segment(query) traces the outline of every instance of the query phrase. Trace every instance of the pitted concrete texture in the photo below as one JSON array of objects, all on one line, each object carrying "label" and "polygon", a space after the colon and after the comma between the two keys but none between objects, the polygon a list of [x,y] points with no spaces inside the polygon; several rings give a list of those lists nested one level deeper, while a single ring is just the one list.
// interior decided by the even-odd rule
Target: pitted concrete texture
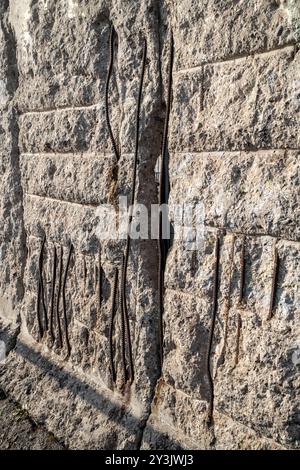
[{"label": "pitted concrete texture", "polygon": [[32,421],[25,410],[20,406],[14,403],[5,397],[4,393],[0,389],[0,416],[1,420],[0,431],[0,450],[60,450],[64,449],[63,445],[57,441],[57,439],[42,426]]},{"label": "pitted concrete texture", "polygon": [[[299,207],[300,169],[300,3],[296,0],[0,0],[0,268],[0,385],[8,396],[70,449],[291,449],[300,448],[300,212]],[[123,342],[124,328],[120,299],[125,239],[103,239],[103,207],[110,204],[120,216],[119,196],[131,196],[136,134],[136,113],[145,39],[147,51],[141,101],[135,200],[149,208],[158,202],[157,163],[161,153],[167,105],[171,34],[174,40],[170,118],[167,142],[167,198],[170,205],[169,216],[174,232],[164,271],[164,346],[162,371],[160,357],[157,240],[132,240],[129,252],[126,293],[134,374],[134,381],[124,384],[123,349],[128,360],[130,345]],[[178,206],[198,209],[201,220],[190,218],[189,244],[178,238]],[[44,300],[50,328],[41,340],[39,320],[46,326],[41,294]],[[114,26],[112,74],[107,89],[107,74],[111,60],[109,38]],[[105,97],[119,159],[110,140]],[[63,279],[71,243],[73,247],[64,288]],[[120,277],[115,300],[113,284],[117,269]],[[24,441],[17,440],[4,445],[23,448]],[[116,306],[114,327],[111,331],[113,300]],[[191,251],[195,229],[200,239]],[[115,383],[111,371],[112,358],[116,369]],[[62,348],[59,341],[59,326],[62,334]],[[216,259],[216,239],[220,242]],[[218,298],[213,308],[214,291]]]}]

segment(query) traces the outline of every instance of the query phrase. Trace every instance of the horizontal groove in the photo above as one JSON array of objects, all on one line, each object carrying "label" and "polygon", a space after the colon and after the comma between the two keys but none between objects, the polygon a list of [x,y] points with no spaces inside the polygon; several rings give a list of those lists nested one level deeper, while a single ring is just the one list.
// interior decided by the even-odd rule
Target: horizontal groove
[{"label": "horizontal groove", "polygon": [[202,67],[206,65],[216,65],[229,63],[238,60],[243,60],[247,58],[254,58],[258,56],[269,55],[273,55],[272,54],[285,49],[291,49],[291,52],[295,47],[297,43],[290,43],[268,50],[264,50],[253,52],[255,53],[239,54],[234,55],[231,57],[222,59],[214,61],[205,61],[197,65],[188,68],[180,69],[175,71],[176,74],[183,74],[189,72],[193,73],[202,72]]},{"label": "horizontal groove", "polygon": [[[95,153],[96,152],[82,150],[84,151],[73,152],[67,151],[66,152],[62,151],[50,151],[46,152],[42,151],[32,152],[28,152],[24,150],[24,151],[21,152],[21,155],[34,156],[44,155],[45,156],[72,156],[91,155]],[[99,151],[100,155],[105,153],[103,151]],[[108,154],[112,154],[110,153],[108,152]]]},{"label": "horizontal groove", "polygon": [[168,388],[173,390],[175,394],[177,394],[182,395],[187,398],[194,402],[195,402],[202,404],[205,408],[207,404],[207,400],[199,398],[197,398],[194,396],[188,393],[180,388],[174,387],[175,386],[167,382],[166,381],[164,378],[161,383],[161,389]]},{"label": "horizontal groove", "polygon": [[52,113],[56,112],[67,111],[77,111],[88,109],[92,109],[97,107],[100,106],[100,103],[94,103],[87,105],[69,106],[69,105],[51,108],[36,109],[32,110],[27,110],[23,112],[20,113],[20,116],[29,115]]},{"label": "horizontal groove", "polygon": [[[112,152],[106,151],[93,151],[87,152],[89,151],[75,152],[62,152],[54,151],[52,152],[21,152],[20,154],[21,158],[23,156],[33,157],[37,156],[46,157],[58,157],[62,156],[63,157],[67,156],[71,158],[72,157],[83,157],[87,158],[94,157],[98,157],[105,158],[110,157],[114,158],[114,154]],[[123,152],[121,156],[121,158],[123,157],[132,156],[135,154],[132,152]]]},{"label": "horizontal groove", "polygon": [[249,148],[233,150],[225,150],[227,149],[221,150],[216,149],[208,150],[203,150],[199,151],[191,150],[169,151],[170,155],[179,155],[183,156],[189,154],[201,155],[210,154],[223,155],[224,153],[233,154],[237,154],[242,153],[246,154],[251,153],[270,153],[278,151],[284,152],[289,151],[299,152],[300,148],[286,147],[268,147],[264,148]]},{"label": "horizontal groove", "polygon": [[[225,227],[217,227],[209,224],[205,224],[204,227],[214,232],[222,231],[224,235],[233,235],[244,236],[254,238],[268,237],[285,242],[285,241],[295,243],[300,243],[300,239],[296,239],[288,238],[278,235],[273,235],[268,233],[260,232],[253,232],[255,231],[246,232],[229,229]],[[75,205],[82,207],[89,207],[94,209],[98,207],[100,203],[82,203],[71,201],[63,200],[56,198],[36,194],[28,193],[23,194],[27,197],[35,198],[44,199],[57,203]]]},{"label": "horizontal groove", "polygon": [[[240,236],[244,236],[250,238],[257,238],[268,237],[279,241],[295,243],[297,244],[300,243],[300,239],[295,239],[287,238],[282,236],[278,236],[262,232],[257,232],[253,231],[249,232],[245,232],[233,229],[229,229],[225,227],[217,227],[209,224],[205,224],[203,229],[209,229],[206,231],[212,234],[218,234],[225,236],[231,235]],[[180,248],[181,243],[186,243],[182,240],[177,240],[175,239],[173,243],[172,248]],[[190,250],[190,252],[198,250]]]},{"label": "horizontal groove", "polygon": [[[287,148],[279,147],[277,148],[251,148],[232,150],[219,150],[215,149],[209,150],[191,150],[169,151],[170,155],[175,156],[177,155],[182,156],[190,154],[199,155],[205,155],[209,154],[222,155],[225,153],[230,154],[237,154],[242,153],[246,154],[251,153],[270,153],[278,151],[282,151],[283,152],[287,151],[300,152],[300,148],[292,148],[294,147]],[[20,153],[20,156],[30,156],[53,157],[67,156],[68,157],[84,157],[89,158],[102,157],[100,158],[114,157],[114,154],[112,152],[100,150],[98,151],[85,151],[73,152],[53,151],[45,152],[41,151],[35,152],[30,152],[24,151]],[[133,151],[132,153],[127,151],[122,153],[121,158],[133,155]]]},{"label": "horizontal groove", "polygon": [[171,295],[175,294],[179,294],[180,296],[194,298],[198,296],[199,297],[203,298],[203,293],[199,294],[194,294],[196,293],[192,290],[190,291],[186,291],[186,287],[185,289],[177,287],[169,287],[166,281],[165,286],[166,294],[164,295],[167,295],[167,291],[169,291]]},{"label": "horizontal groove", "polygon": [[225,237],[225,235],[231,235],[244,236],[250,238],[258,238],[267,237],[285,242],[299,243],[300,239],[294,239],[288,238],[278,235],[271,234],[262,232],[257,232],[253,231],[247,232],[240,231],[229,229],[225,227],[216,227],[212,225],[205,224],[205,226],[204,227],[209,229],[214,232],[222,231]]},{"label": "horizontal groove", "polygon": [[273,49],[267,50],[257,51],[251,54],[246,54],[234,55],[230,58],[226,58],[215,61],[205,61],[198,65],[187,68],[181,69],[174,72],[177,74],[183,74],[189,72],[194,73],[201,72],[203,66],[208,65],[216,65],[229,63],[238,60],[243,60],[247,58],[255,58],[256,56],[267,55],[272,54],[285,49],[291,49],[291,52],[295,47],[297,43],[289,43],[291,44],[286,44],[282,46],[279,46]]},{"label": "horizontal groove", "polygon": [[49,158],[53,157],[57,158],[62,157],[70,158],[74,157],[83,158],[81,157],[87,158],[102,159],[107,158],[109,157],[114,158],[114,154],[110,152],[86,152],[82,151],[84,152],[65,152],[67,153],[61,152],[26,152],[20,153],[20,157],[35,157],[37,156],[43,158]]},{"label": "horizontal groove", "polygon": [[48,196],[41,195],[29,193],[25,193],[24,196],[32,198],[45,199],[45,200],[57,203],[64,204],[76,205],[76,206],[93,208],[94,209],[98,207],[100,203],[82,203],[73,201],[63,200],[56,198]]}]

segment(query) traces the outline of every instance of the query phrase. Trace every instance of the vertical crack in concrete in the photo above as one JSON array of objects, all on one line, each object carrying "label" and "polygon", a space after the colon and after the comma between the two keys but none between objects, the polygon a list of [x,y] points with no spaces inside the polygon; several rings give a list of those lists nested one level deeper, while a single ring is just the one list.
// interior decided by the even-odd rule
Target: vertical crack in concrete
[{"label": "vertical crack in concrete", "polygon": [[[168,94],[167,85],[167,79],[164,84],[164,76],[163,72],[164,62],[164,56],[168,57],[168,50],[164,47],[164,43],[170,32],[166,21],[167,15],[166,9],[163,1],[159,1],[157,5],[157,28],[156,32],[158,40],[158,68],[160,96],[159,95],[160,109],[160,116],[165,117],[160,120],[161,138],[161,143],[159,155],[162,159],[162,147],[166,108],[166,103],[165,98]],[[156,392],[161,379],[161,375],[162,371],[160,370],[153,388],[150,403],[149,412],[142,426],[139,441],[138,439],[137,449],[141,448],[144,438],[144,434],[148,424],[152,411],[153,404],[156,396]],[[166,201],[168,201],[169,191],[168,155],[168,145],[166,145],[166,152],[167,156],[166,160],[164,187],[165,185],[165,192],[164,196]],[[159,281],[158,270],[157,270],[156,275],[157,284]],[[167,64],[168,68],[172,64]],[[159,306],[157,302],[157,307],[159,310]],[[157,193],[157,197],[159,200],[159,196]],[[169,249],[170,245],[166,248]]]}]

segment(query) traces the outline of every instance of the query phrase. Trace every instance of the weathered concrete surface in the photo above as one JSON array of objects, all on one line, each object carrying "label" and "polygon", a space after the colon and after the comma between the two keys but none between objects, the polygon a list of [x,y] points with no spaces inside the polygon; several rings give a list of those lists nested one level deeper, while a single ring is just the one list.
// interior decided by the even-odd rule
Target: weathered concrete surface
[{"label": "weathered concrete surface", "polygon": [[269,148],[299,148],[299,133],[297,132],[299,123],[299,101],[297,95],[300,55],[294,45],[279,50],[255,55],[204,66],[194,70],[177,73],[174,82],[174,99],[172,127],[171,148],[177,151],[230,150],[245,150]]},{"label": "weathered concrete surface", "polygon": [[266,438],[257,433],[250,428],[241,424],[237,421],[231,419],[227,416],[216,411],[214,418],[214,427],[213,431],[205,426],[206,412],[206,404],[201,400],[195,399],[181,391],[176,389],[162,382],[159,385],[159,392],[156,396],[153,404],[151,416],[144,434],[144,438],[142,446],[143,449],[202,449],[263,450],[281,450],[283,447],[273,441]]},{"label": "weathered concrete surface", "polygon": [[7,321],[15,321],[17,314],[14,309],[23,296],[23,269],[26,259],[22,205],[22,191],[19,167],[18,136],[18,127],[16,111],[13,99],[18,85],[18,71],[16,61],[16,51],[13,32],[9,23],[7,12],[8,2],[4,1],[1,5],[0,16],[0,111],[1,115],[0,126],[1,183],[0,206],[0,239],[1,261],[0,288],[0,300],[2,315]]},{"label": "weathered concrete surface", "polygon": [[0,436],[0,450],[60,450],[64,448],[62,444],[57,441],[53,435],[48,433],[42,426],[39,426],[30,419],[26,411],[20,406],[12,402],[3,395],[3,391],[0,390],[0,415],[1,419]]},{"label": "weathered concrete surface", "polygon": [[202,64],[222,61],[255,53],[275,49],[299,41],[300,37],[300,30],[299,26],[300,10],[297,0],[230,0],[225,2],[221,0],[205,0],[200,2],[196,0],[166,0],[169,10],[171,24],[174,32],[176,47],[175,70],[196,67]]},{"label": "weathered concrete surface", "polygon": [[[183,199],[190,204],[195,204],[201,193],[201,201],[205,225],[212,227],[223,227],[232,232],[259,235],[267,234],[297,241],[300,237],[299,226],[299,198],[298,189],[300,184],[299,151],[285,150],[261,150],[245,152],[227,152],[173,153],[170,162],[170,171],[173,176],[171,184],[172,189],[171,200],[173,204],[178,204]],[[189,179],[190,184],[187,192],[185,179]]]},{"label": "weathered concrete surface", "polygon": [[[41,423],[70,448],[87,449],[143,448],[260,449],[300,448],[299,406],[300,294],[299,171],[300,9],[297,1],[253,0],[249,1],[143,0],[58,0],[6,0],[0,4],[0,94],[1,209],[0,338],[8,354],[1,368],[1,386],[12,398],[25,407],[36,422]],[[100,240],[101,204],[118,205],[118,196],[131,194],[137,99],[144,37],[147,41],[147,55],[141,111],[136,201],[147,206],[158,201],[154,170],[161,148],[167,91],[167,78],[171,28],[174,39],[173,91],[168,144],[169,153],[170,205],[185,204],[200,209],[200,236],[196,249],[177,238],[176,211],[170,209],[170,219],[176,231],[165,269],[164,354],[162,376],[159,362],[157,280],[158,257],[155,240],[136,240],[131,246],[126,290],[127,294],[135,378],[132,386],[122,384],[122,325],[119,304],[113,338],[117,380],[114,385],[110,371],[109,334],[115,268],[121,269],[125,240]],[[67,261],[69,242],[74,246],[66,286],[66,313],[71,354],[48,334],[40,341],[37,317],[40,248],[45,235],[43,272],[46,306],[51,311],[53,251],[63,249],[63,266]],[[207,420],[212,389],[208,380],[207,355],[212,314],[216,234],[220,237],[218,306],[210,356],[214,396],[213,419],[209,427]],[[109,60],[109,31],[112,23],[116,32],[113,72],[108,94],[111,123],[121,157],[117,162],[109,137],[105,114],[105,83]],[[273,316],[269,319],[275,246],[280,258]],[[242,241],[245,246],[244,298],[240,302]],[[190,232],[192,241],[196,220],[192,218]],[[59,289],[56,282],[54,297],[56,303]],[[63,338],[67,332],[62,320]],[[54,316],[55,333],[59,324]]]},{"label": "weathered concrete surface", "polygon": [[[226,2],[211,0],[202,2],[192,1],[169,1],[169,20],[174,32],[175,53],[173,78],[174,82],[169,147],[170,205],[186,204],[200,213],[200,237],[194,239],[198,221],[195,211],[190,223],[188,243],[178,240],[178,219],[184,215],[174,209],[170,213],[175,232],[173,245],[168,256],[165,277],[165,340],[163,377],[157,387],[148,424],[145,430],[143,447],[265,449],[300,447],[299,407],[300,283],[299,242],[299,75],[299,2],[245,1]],[[215,259],[214,250],[217,234],[220,238],[218,302],[210,359],[213,383],[214,409],[212,426],[207,425],[211,389],[208,378],[207,356],[212,315]],[[278,251],[279,265],[274,304],[273,317],[269,320],[275,247]],[[240,297],[242,270],[241,259],[243,239],[245,248],[245,281],[242,303]],[[196,240],[196,250],[189,249]]]},{"label": "weathered concrete surface", "polygon": [[[141,433],[149,412],[156,381],[159,375],[156,297],[156,243],[132,242],[128,269],[127,294],[135,377],[133,385],[124,387],[122,379],[120,313],[118,308],[114,336],[117,383],[113,384],[110,371],[109,338],[113,280],[116,267],[121,269],[124,241],[99,242],[99,203],[116,203],[118,195],[130,195],[132,182],[136,103],[141,66],[143,38],[147,39],[147,60],[142,98],[140,152],[137,182],[137,201],[148,205],[156,196],[154,166],[159,154],[162,127],[161,88],[159,57],[158,11],[153,1],[133,2],[90,2],[85,6],[80,2],[53,1],[23,2],[11,0],[3,11],[5,19],[12,29],[15,43],[10,49],[17,57],[19,81],[13,96],[13,106],[18,110],[15,133],[17,158],[14,183],[22,181],[22,217],[11,217],[19,229],[26,230],[27,256],[15,247],[21,259],[19,274],[26,293],[13,314],[21,317],[21,332],[16,346],[5,366],[2,385],[17,400],[28,403],[28,411],[37,421],[42,415],[48,429],[56,433],[57,426],[62,429],[56,434],[73,448],[136,448],[141,438]],[[69,242],[74,246],[66,288],[66,310],[71,354],[67,360],[65,347],[61,350],[48,336],[38,343],[37,303],[39,272],[38,262],[42,239],[46,236],[43,272],[47,308],[51,309],[51,280],[53,265],[53,249],[63,247],[63,264],[66,265]],[[74,377],[76,394],[76,377],[80,377],[83,389],[92,380],[96,395],[107,397],[98,406],[93,399],[78,398],[80,419],[86,422],[79,434],[73,431],[78,427],[73,396],[63,385],[70,380],[67,375],[59,387],[50,380],[56,373],[57,367],[71,370]],[[109,60],[109,30],[112,22],[116,31],[113,73],[109,93],[109,104],[112,126],[121,155],[119,163],[112,153],[105,117],[104,89]],[[39,379],[34,365],[20,353],[23,342],[25,350],[46,358],[45,381]],[[32,387],[27,393],[23,379],[25,370]],[[7,184],[2,198],[12,197]],[[5,292],[9,292],[11,282],[7,275]],[[6,341],[13,332],[6,327]],[[10,246],[10,240],[6,238],[5,250]],[[133,33],[133,24],[141,25]],[[12,231],[11,238],[15,239],[17,231]],[[58,296],[58,287],[56,283],[55,300]],[[54,319],[54,331],[59,326]],[[12,269],[10,257],[7,267]],[[35,396],[40,396],[38,407]],[[66,331],[62,320],[63,336]],[[6,130],[5,139],[11,136]],[[103,407],[103,417],[98,413]]]}]

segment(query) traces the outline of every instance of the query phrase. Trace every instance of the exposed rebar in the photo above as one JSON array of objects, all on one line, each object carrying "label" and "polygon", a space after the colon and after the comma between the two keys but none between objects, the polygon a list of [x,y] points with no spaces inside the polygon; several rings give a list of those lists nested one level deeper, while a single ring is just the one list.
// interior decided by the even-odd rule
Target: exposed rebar
[{"label": "exposed rebar", "polygon": [[53,258],[52,277],[51,298],[50,319],[50,333],[52,342],[54,342],[55,338],[53,325],[54,315],[54,310],[55,290],[56,277],[57,263],[57,253],[55,245],[53,248]]},{"label": "exposed rebar", "polygon": [[212,423],[213,416],[214,400],[214,389],[213,376],[211,368],[211,354],[213,342],[215,323],[218,307],[218,299],[219,277],[220,251],[220,240],[218,234],[216,237],[214,255],[215,259],[213,281],[212,306],[212,312],[211,323],[209,333],[208,347],[207,351],[206,360],[206,366],[209,383],[210,392],[208,414],[208,426]]},{"label": "exposed rebar", "polygon": [[110,364],[111,374],[113,382],[116,382],[116,372],[114,364],[114,356],[113,339],[114,323],[115,319],[116,303],[116,299],[118,287],[118,268],[115,269],[115,270],[113,287],[112,292],[111,317],[109,335],[109,346]]},{"label": "exposed rebar", "polygon": [[275,307],[276,295],[277,286],[278,282],[279,270],[279,256],[277,248],[275,246],[274,253],[273,270],[272,281],[271,292],[270,301],[270,305],[269,310],[268,319],[271,319],[273,316]]},{"label": "exposed rebar", "polygon": [[243,237],[242,242],[241,252],[240,259],[240,280],[239,299],[239,304],[242,304],[244,300],[245,296],[245,277],[246,273],[245,262],[245,237]]},{"label": "exposed rebar", "polygon": [[110,59],[109,66],[107,74],[105,90],[105,106],[106,122],[109,133],[110,138],[116,159],[118,162],[120,158],[119,153],[114,136],[112,130],[110,121],[109,108],[109,88],[112,72],[114,57],[114,43],[115,31],[113,25],[111,25],[109,44],[110,52]]},{"label": "exposed rebar", "polygon": [[[133,215],[132,212],[135,201],[136,185],[136,177],[138,160],[139,144],[140,122],[140,112],[141,106],[143,86],[145,71],[147,52],[147,46],[146,39],[144,39],[142,62],[141,73],[140,78],[136,112],[135,148],[132,179],[131,203],[128,224],[126,245],[123,260],[121,282],[121,302],[122,326],[124,325],[126,331],[122,333],[125,338],[125,345],[128,356],[129,368],[129,375],[128,377],[131,384],[134,379],[134,371],[131,340],[129,319],[127,306],[126,291],[126,287],[128,263],[130,246],[130,232]],[[127,379],[127,374],[125,371],[125,382]]]},{"label": "exposed rebar", "polygon": [[68,272],[71,257],[73,249],[73,246],[71,242],[70,244],[69,251],[66,265],[63,280],[62,294],[63,304],[63,314],[64,320],[65,338],[68,357],[70,354],[71,350],[68,333],[68,325],[66,309],[66,300],[65,291]]},{"label": "exposed rebar", "polygon": [[60,261],[59,278],[58,291],[57,295],[56,314],[56,318],[58,333],[58,340],[59,340],[58,344],[59,348],[62,348],[63,344],[62,334],[60,318],[59,311],[60,304],[61,288],[62,281],[63,265],[63,248],[61,245],[60,250]]}]

